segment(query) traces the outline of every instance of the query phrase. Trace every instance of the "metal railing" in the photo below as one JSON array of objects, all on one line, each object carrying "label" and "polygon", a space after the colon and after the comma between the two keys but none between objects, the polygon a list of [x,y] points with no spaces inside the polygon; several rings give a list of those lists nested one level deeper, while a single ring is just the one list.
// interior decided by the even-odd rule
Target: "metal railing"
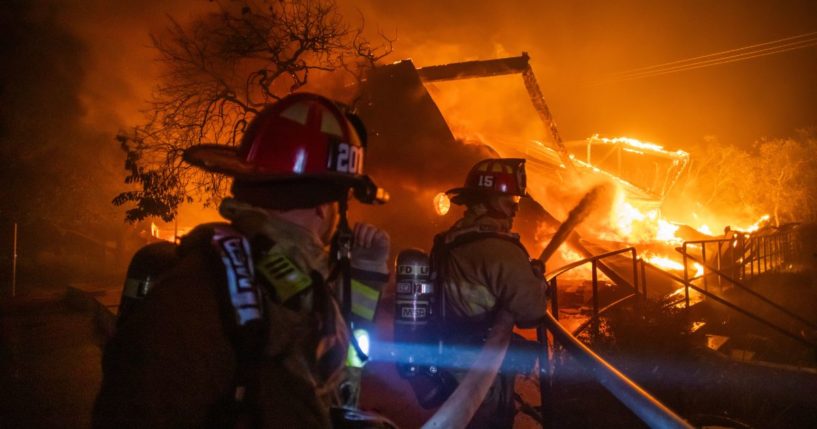
[{"label": "metal railing", "polygon": [[[748,280],[768,271],[778,270],[799,253],[798,224],[787,224],[780,227],[771,227],[759,232],[751,233],[733,232],[731,237],[727,238],[689,241],[684,242],[680,251],[684,256],[683,266],[688,267],[687,260],[691,248],[700,248],[700,260],[703,265],[708,265],[714,250],[714,266],[725,276],[735,280]],[[708,289],[709,284],[705,266],[703,281],[703,289]],[[717,285],[722,288],[723,284],[722,276],[717,276]],[[687,269],[685,268],[684,278],[689,280]],[[710,258],[706,258],[709,252]]]},{"label": "metal railing", "polygon": [[[597,335],[600,315],[634,298],[646,299],[647,292],[646,266],[651,264],[637,257],[637,251],[633,246],[576,261],[546,275],[551,303],[551,311],[542,325],[536,330],[540,344],[548,344],[547,333],[583,366],[589,370],[595,379],[646,424],[651,427],[691,427],[688,423],[574,337],[590,326],[594,327],[593,333]],[[708,291],[708,276],[715,274],[720,288],[725,281],[749,292],[782,313],[811,327],[816,325],[747,288],[737,279],[749,279],[761,273],[778,269],[789,261],[798,252],[797,231],[793,226],[769,234],[755,235],[739,233],[728,239],[701,240],[686,242],[678,250],[683,255],[684,277],[680,277],[656,267],[656,271],[683,285],[685,292],[683,300],[689,309],[689,289],[693,290],[790,338],[809,347],[817,347],[817,345],[778,325],[754,314]],[[559,323],[558,276],[588,263],[591,263],[592,311],[590,318],[570,333]],[[598,270],[602,259],[629,253],[632,261],[633,271],[632,283],[633,293],[600,308]],[[550,426],[547,416],[553,416],[551,385],[550,356],[548,347],[542,347],[539,356],[539,386],[541,398],[541,411],[544,427]],[[704,270],[702,275],[690,277],[688,267],[690,261],[701,263]],[[707,246],[718,246],[715,256],[716,267],[709,265],[707,257]],[[689,247],[697,245],[701,250],[699,259],[688,252]],[[617,276],[613,280],[620,285],[627,282]],[[703,287],[695,286],[692,281],[700,279]]]},{"label": "metal railing", "polygon": [[[740,282],[728,276],[716,268],[710,266],[703,261],[699,260],[693,256],[683,252],[684,256],[702,265],[704,272],[708,269],[713,274],[717,275],[718,279],[722,279],[771,307],[781,313],[813,329],[817,329],[817,324],[810,321],[805,318],[794,313],[757,292]],[[699,276],[706,279],[706,274]],[[689,279],[690,284],[693,279]],[[704,290],[708,292],[705,286]],[[686,306],[689,306],[688,301]]]},{"label": "metal railing", "polygon": [[[715,275],[719,289],[722,293],[724,282],[728,283],[760,301],[780,313],[812,329],[817,329],[816,324],[776,303],[745,285],[739,279],[746,278],[747,266],[750,280],[755,274],[755,266],[758,273],[776,270],[788,263],[796,253],[799,242],[795,224],[789,224],[786,228],[778,228],[776,232],[755,237],[749,234],[742,234],[736,238],[689,241],[684,243],[682,247],[677,249],[682,255],[684,262],[684,276],[682,280],[685,290],[685,306],[689,308],[689,290],[694,280],[701,277],[704,295],[712,297],[708,290],[708,277]],[[690,260],[701,265],[703,272],[701,276],[689,279],[688,264]],[[707,260],[707,245],[717,245],[717,252],[715,258],[715,268]],[[700,257],[690,254],[689,247],[700,247]],[[739,257],[735,257],[736,249],[740,249]],[[725,259],[729,262],[726,266],[721,262]],[[746,248],[750,249],[748,256]]]},{"label": "metal railing", "polygon": [[[551,313],[548,313],[544,322],[537,330],[538,341],[544,345],[548,344],[547,332],[572,356],[592,374],[594,378],[616,398],[646,424],[651,427],[674,428],[690,428],[691,426],[671,410],[579,341],[575,336],[592,324],[594,328],[594,333],[598,335],[598,322],[601,315],[629,300],[642,297],[638,287],[639,281],[638,258],[636,248],[630,247],[598,255],[568,264],[546,275],[551,301]],[[558,276],[588,263],[591,263],[592,289],[592,313],[590,318],[571,333],[564,328],[558,321],[559,306],[558,301]],[[623,254],[628,254],[631,258],[633,276],[631,285],[635,292],[601,308],[599,301],[599,290],[598,271],[601,260]],[[550,427],[548,417],[553,415],[551,395],[551,382],[550,359],[548,347],[541,347],[539,355],[539,386],[541,398],[541,411],[543,427]]]},{"label": "metal railing", "polygon": [[[597,255],[568,264],[546,275],[546,280],[549,286],[549,297],[551,301],[551,312],[558,321],[559,316],[558,291],[558,277],[563,274],[576,268],[591,263],[592,310],[591,317],[577,329],[572,333],[575,335],[585,329],[590,324],[594,326],[593,334],[598,334],[598,324],[599,316],[604,313],[622,303],[634,298],[638,299],[642,296],[638,288],[638,279],[639,275],[637,250],[633,247],[629,247]],[[618,300],[612,304],[600,309],[599,296],[599,288],[598,273],[600,262],[604,259],[625,254],[629,254],[632,261],[632,283],[629,285],[633,288],[634,293]],[[644,289],[644,296],[646,296],[646,289]]]},{"label": "metal railing", "polygon": [[[550,332],[554,339],[559,344],[584,367],[588,370],[599,383],[649,427],[656,428],[693,428],[687,422],[655,398],[642,388],[596,354],[566,330],[552,314],[547,313],[546,318],[537,332],[541,344],[548,344],[546,332]],[[543,418],[542,427],[551,427],[550,421],[546,418],[553,415],[552,402],[551,375],[547,348],[543,347],[544,352],[540,353],[539,378],[539,384],[541,399],[541,411]]]},{"label": "metal railing", "polygon": [[817,344],[810,342],[799,335],[788,330],[770,321],[740,307],[708,291],[696,286],[680,277],[664,271],[660,271],[666,276],[674,280],[683,284],[687,290],[691,289],[727,307],[764,325],[806,346],[810,347],[817,348]]}]

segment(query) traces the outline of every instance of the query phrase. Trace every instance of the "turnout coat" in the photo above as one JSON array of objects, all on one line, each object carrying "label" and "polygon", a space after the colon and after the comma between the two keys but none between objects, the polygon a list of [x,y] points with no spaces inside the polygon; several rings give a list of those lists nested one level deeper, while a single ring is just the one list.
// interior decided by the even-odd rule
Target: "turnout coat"
[{"label": "turnout coat", "polygon": [[[160,274],[149,292],[123,316],[114,335],[105,348],[103,359],[103,382],[93,411],[93,426],[99,428],[242,427],[278,427],[321,428],[330,426],[329,406],[344,404],[337,390],[345,378],[348,338],[346,327],[335,300],[326,296],[333,291],[323,283],[328,271],[326,250],[318,240],[299,227],[277,219],[238,216],[232,225],[202,225],[184,238],[177,252],[178,259]],[[246,251],[246,268],[259,277],[251,262],[259,253],[245,238],[263,236],[300,272],[311,278],[311,283],[283,301],[270,286],[257,288],[257,307],[261,319],[255,319],[245,311],[253,306],[230,292],[236,272],[231,273],[224,249],[218,249],[216,236],[238,231]],[[366,282],[377,292],[384,285],[370,280]]]},{"label": "turnout coat", "polygon": [[[511,219],[497,219],[470,211],[447,232],[437,235],[432,253],[432,261],[444,297],[443,302],[445,341],[450,348],[450,355],[457,356],[457,360],[449,370],[458,381],[462,380],[485,339],[499,309],[507,310],[513,315],[516,325],[523,328],[533,327],[544,318],[546,311],[545,283],[540,274],[534,271],[526,250],[521,244],[517,235],[510,232]],[[515,407],[513,395],[516,371],[529,371],[532,367],[535,354],[530,346],[520,337],[512,341],[502,369],[468,427],[473,428],[504,428],[513,426]]]}]

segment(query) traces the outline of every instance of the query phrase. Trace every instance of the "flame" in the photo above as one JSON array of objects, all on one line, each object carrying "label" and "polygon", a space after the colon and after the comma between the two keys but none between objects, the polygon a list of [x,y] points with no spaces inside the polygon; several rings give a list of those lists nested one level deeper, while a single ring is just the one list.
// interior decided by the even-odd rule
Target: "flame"
[{"label": "flame", "polygon": [[625,237],[632,235],[634,228],[634,223],[642,221],[647,217],[637,209],[627,202],[623,200],[623,195],[620,193],[620,197],[617,201],[616,207],[614,208],[614,212],[616,219],[616,226],[618,227],[618,231]]},{"label": "flame", "polygon": [[[592,264],[589,262],[572,269],[559,276],[560,279],[569,280],[584,280],[592,278]],[[559,266],[563,266],[586,258],[582,255],[566,245],[561,245],[557,251],[558,257],[564,262]],[[597,270],[597,277],[598,281],[610,281],[608,277],[600,270]],[[543,246],[547,244],[544,242]]]},{"label": "flame", "polygon": [[640,210],[624,199],[624,192],[618,192],[612,211],[612,233],[601,233],[603,238],[632,243],[643,243],[659,241],[675,245],[680,244],[684,241],[676,235],[679,225],[663,218],[658,209],[651,209],[645,213]]},{"label": "flame", "polygon": [[179,238],[189,233],[194,227],[184,226],[166,228],[162,228],[151,221],[150,231],[151,237],[155,239],[167,241],[172,242],[176,242],[178,238]]},{"label": "flame", "polygon": [[[665,256],[653,255],[647,252],[644,255],[644,260],[655,266],[663,269],[681,272],[684,270],[684,265],[680,262]],[[692,278],[701,277],[704,273],[704,267],[699,263],[696,262],[691,265],[695,272]]]},{"label": "flame", "polygon": [[583,259],[583,258],[579,253],[574,251],[568,246],[563,245],[559,247],[559,253],[561,258],[569,264],[570,263]]},{"label": "flame", "polygon": [[658,267],[667,269],[675,271],[683,271],[684,267],[681,263],[669,258],[662,256],[652,255],[654,256],[645,256],[645,260],[651,264]]},{"label": "flame", "polygon": [[[485,144],[495,150],[500,156],[537,159],[544,165],[538,174],[532,174],[534,163],[529,163],[529,187],[541,192],[555,186],[541,176],[541,170],[551,171],[565,168],[551,144],[540,141],[542,134],[549,134],[539,121],[530,121],[529,105],[519,109],[503,109],[504,117],[497,117],[489,110],[482,107],[497,102],[498,94],[507,99],[509,94],[524,94],[515,77],[508,79],[502,78],[444,82],[436,82],[430,86],[430,94],[449,124],[455,136],[462,141]],[[599,165],[595,165],[589,149],[593,145],[609,145],[602,152],[612,149],[662,158],[662,166],[669,163],[666,180],[676,180],[690,158],[690,154],[682,150],[671,151],[658,144],[629,137],[605,138],[595,134],[587,140],[588,158],[573,154],[568,155],[580,173],[570,173],[597,181],[609,181],[618,187],[610,212],[598,215],[596,223],[588,222],[581,226],[589,236],[642,247],[658,242],[676,247],[684,241],[678,235],[683,218],[675,219],[665,218],[658,208],[666,192],[665,188],[647,189],[639,185],[640,175],[617,175],[602,169],[603,159],[599,157]],[[652,264],[673,271],[684,271],[679,255],[649,255],[644,258]],[[448,213],[451,204],[445,194],[435,194],[432,201],[435,212],[441,216]],[[567,246],[561,246],[555,258],[567,264],[584,258]],[[565,273],[564,276],[590,278],[591,264],[586,264]],[[698,219],[695,213],[694,225],[701,225],[697,230],[708,235],[714,235],[709,225],[718,225],[709,219]],[[703,266],[689,262],[688,267],[690,274],[694,269],[696,277],[703,274]],[[497,98],[466,97],[470,94],[491,94]],[[486,85],[496,85],[496,90],[486,90]],[[433,194],[428,194],[422,198],[426,201]],[[643,249],[638,249],[639,255],[644,255]],[[634,196],[630,201],[626,195]]]},{"label": "flame", "polygon": [[696,272],[694,276],[695,277],[700,277],[704,275],[704,268],[701,264],[697,263],[693,263],[693,268],[695,268]]},{"label": "flame", "polygon": [[[640,149],[653,152],[657,152],[669,155],[674,155],[684,157],[689,157],[688,153],[682,150],[672,151],[668,151],[663,148],[663,146],[649,142],[644,142],[634,138],[625,137],[607,138],[602,138],[595,134],[589,139],[594,143],[599,143],[629,146],[631,148]],[[644,153],[640,151],[630,149],[634,152]]]},{"label": "flame", "polygon": [[765,214],[759,218],[755,223],[750,226],[746,228],[733,228],[737,231],[747,233],[751,233],[759,230],[764,224],[768,222],[770,218],[770,214]]},{"label": "flame", "polygon": [[438,193],[433,199],[433,203],[434,207],[436,213],[441,216],[445,215],[449,212],[451,203],[450,204],[450,200],[446,194],[442,192]]},{"label": "flame", "polygon": [[[681,224],[664,217],[659,209],[638,207],[638,200],[627,200],[625,189],[632,185],[620,178],[613,176],[613,182],[619,184],[608,221],[607,229],[597,232],[601,238],[636,245],[649,244],[660,242],[675,247],[682,244],[685,240],[678,236]],[[677,159],[688,158],[689,154],[680,150],[671,152],[656,144],[626,137],[610,138],[601,138],[596,135],[590,138],[594,144],[608,144],[625,145],[624,150],[661,152]],[[686,270],[679,254],[662,255],[638,250],[644,260],[661,269],[681,273]],[[700,225],[697,230],[706,235],[715,236],[709,222],[703,223],[707,220],[696,213],[691,213],[695,223]],[[705,274],[704,265],[690,261],[686,268],[691,279],[699,278]],[[736,230],[743,232],[752,232],[757,230],[771,218],[766,214],[750,227]],[[597,172],[602,172],[596,166],[573,159],[578,165],[589,168]],[[589,277],[589,269],[580,269],[573,275],[584,274]],[[564,253],[563,258],[568,261],[579,259],[578,257],[572,258],[570,254]]]},{"label": "flame", "polygon": [[679,238],[675,235],[679,228],[679,226],[675,224],[669,222],[663,219],[658,219],[658,229],[655,238],[660,241],[664,241],[670,243],[678,243],[680,244],[683,240]]}]

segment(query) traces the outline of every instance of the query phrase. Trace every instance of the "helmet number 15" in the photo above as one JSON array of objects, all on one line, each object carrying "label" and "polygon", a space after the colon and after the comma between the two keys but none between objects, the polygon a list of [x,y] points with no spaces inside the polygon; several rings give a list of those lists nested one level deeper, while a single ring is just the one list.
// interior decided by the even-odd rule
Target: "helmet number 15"
[{"label": "helmet number 15", "polygon": [[339,143],[337,147],[335,166],[335,170],[339,172],[361,175],[363,171],[363,151],[362,147],[351,145],[347,143]]},{"label": "helmet number 15", "polygon": [[479,175],[478,185],[482,187],[492,187],[494,184],[494,177],[490,175]]}]

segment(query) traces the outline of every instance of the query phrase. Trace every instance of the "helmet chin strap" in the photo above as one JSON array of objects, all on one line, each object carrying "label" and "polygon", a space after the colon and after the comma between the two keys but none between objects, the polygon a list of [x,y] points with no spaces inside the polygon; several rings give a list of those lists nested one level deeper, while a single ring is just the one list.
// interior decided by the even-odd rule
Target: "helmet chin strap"
[{"label": "helmet chin strap", "polygon": [[486,211],[486,216],[497,219],[513,219],[516,213],[510,213],[506,212],[502,206],[500,206],[499,201],[494,198],[490,198],[485,204],[487,212]]},{"label": "helmet chin strap", "polygon": [[481,204],[483,208],[483,213],[478,216],[481,217],[488,217],[503,222],[508,231],[512,230],[513,221],[516,214],[514,209],[513,213],[507,213],[502,207],[498,207],[496,200],[491,199]]},{"label": "helmet chin strap", "polygon": [[502,210],[491,207],[489,207],[486,212],[485,216],[497,219],[503,220],[512,218],[513,217],[509,215],[503,211]]},{"label": "helmet chin strap", "polygon": [[493,206],[490,201],[486,200],[485,201],[468,206],[468,210],[477,218],[490,217],[488,218],[503,220],[510,217],[503,211]]}]

